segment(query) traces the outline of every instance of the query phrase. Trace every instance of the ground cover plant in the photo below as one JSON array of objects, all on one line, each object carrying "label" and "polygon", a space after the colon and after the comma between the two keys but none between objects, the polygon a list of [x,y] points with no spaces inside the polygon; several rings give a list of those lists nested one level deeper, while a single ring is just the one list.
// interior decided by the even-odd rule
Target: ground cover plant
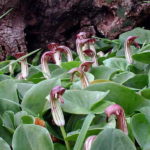
[{"label": "ground cover plant", "polygon": [[[69,48],[58,43],[49,43],[46,53],[39,49],[27,54],[20,52],[6,60],[0,63],[0,150],[90,150],[150,150],[150,58],[150,31],[140,28],[135,28],[134,30],[121,34],[117,40],[111,40],[95,37],[87,37],[86,32],[80,32],[77,36],[76,43],[77,53],[70,50]],[[34,54],[35,56],[31,61],[30,56]]]}]

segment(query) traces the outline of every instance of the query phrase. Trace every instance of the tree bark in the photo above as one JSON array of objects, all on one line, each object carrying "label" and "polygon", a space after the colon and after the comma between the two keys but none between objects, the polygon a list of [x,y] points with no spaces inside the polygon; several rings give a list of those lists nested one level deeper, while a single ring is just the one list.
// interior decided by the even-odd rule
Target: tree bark
[{"label": "tree bark", "polygon": [[18,51],[31,51],[37,48],[46,48],[46,45],[51,42],[57,42],[61,44],[65,44],[75,50],[75,42],[76,34],[81,31],[86,31],[91,35],[104,36],[108,38],[113,39],[123,32],[130,30],[137,26],[142,26],[145,21],[149,19],[150,11],[150,4],[143,2],[143,0],[35,0],[0,0],[0,14],[2,14],[10,8],[15,8],[9,14],[0,20],[0,43],[1,47],[0,54],[0,60],[4,60],[7,56],[12,55]]}]

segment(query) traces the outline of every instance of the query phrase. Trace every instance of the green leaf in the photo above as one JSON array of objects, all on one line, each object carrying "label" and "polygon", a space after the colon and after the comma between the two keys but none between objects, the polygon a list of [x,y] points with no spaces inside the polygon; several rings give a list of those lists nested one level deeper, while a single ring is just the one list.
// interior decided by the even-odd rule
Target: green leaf
[{"label": "green leaf", "polygon": [[66,150],[65,146],[59,143],[55,143],[54,146],[54,150]]},{"label": "green leaf", "polygon": [[150,137],[150,123],[146,118],[144,114],[137,114],[132,117],[131,125],[133,133],[134,136],[136,140],[141,147],[141,148],[145,150],[149,150],[150,148],[150,143],[149,145]]},{"label": "green leaf", "polygon": [[107,66],[97,66],[99,67],[95,67],[91,68],[91,71],[90,71],[94,76],[96,81],[96,79],[102,79],[109,80],[112,75],[116,72],[118,71],[118,69],[106,67]]},{"label": "green leaf", "polygon": [[123,43],[129,36],[133,35],[131,36],[137,36],[139,37],[135,40],[140,44],[144,44],[143,43],[147,44],[150,43],[150,37],[149,39],[150,35],[150,30],[148,30],[141,28],[137,27],[139,28],[136,28],[130,31],[124,33],[119,36],[119,38]]},{"label": "green leaf", "polygon": [[[19,102],[17,94],[17,85],[15,81],[16,80],[9,79],[7,80],[1,81],[0,84],[0,98],[4,99],[8,99],[14,102],[18,103]],[[12,90],[7,90],[10,89]]]},{"label": "green leaf", "polygon": [[143,89],[141,92],[141,94],[144,98],[149,99],[150,99],[150,88],[145,88],[147,89]]},{"label": "green leaf", "polygon": [[44,110],[43,110],[45,106],[46,102],[47,104],[46,96],[49,95],[50,92],[52,88],[56,86],[61,84],[59,79],[56,78],[54,79],[54,78],[49,80],[45,80],[33,86],[28,90],[24,97],[21,105],[22,105],[23,110],[24,110],[37,115],[37,114],[41,114]]},{"label": "green leaf", "polygon": [[19,105],[20,107],[17,93],[17,82],[16,84],[15,80],[9,79],[8,80],[4,80],[0,82],[0,109],[1,107],[0,112],[0,114],[4,113],[4,111],[9,110],[13,110],[11,111],[18,112],[19,110]]},{"label": "green leaf", "polygon": [[15,129],[14,122],[14,113],[11,111],[7,111],[3,114],[2,118],[3,122],[3,126],[11,133],[13,133]]},{"label": "green leaf", "polygon": [[28,83],[18,83],[17,86],[18,91],[21,97],[22,98],[23,98],[25,94],[34,84]]},{"label": "green leaf", "polygon": [[131,78],[124,83],[124,85],[130,87],[140,89],[144,88],[144,87],[148,86],[148,76],[144,74],[139,74],[137,75],[136,75],[132,78]]},{"label": "green leaf", "polygon": [[115,129],[106,129],[104,130],[98,135],[96,139],[92,145],[91,150],[136,150],[135,146],[129,138],[129,137],[124,134],[121,130]]},{"label": "green leaf", "polygon": [[44,128],[40,126],[25,124],[27,125],[22,125],[17,128],[14,133],[13,138],[12,144],[13,150],[54,150],[52,141],[49,133],[46,128]]},{"label": "green leaf", "polygon": [[10,110],[14,112],[16,112],[20,111],[20,104],[17,103],[12,101],[13,100],[5,99],[0,98],[0,114],[3,114],[5,111]]},{"label": "green leaf", "polygon": [[19,111],[21,112],[16,113],[14,117],[14,123],[15,127],[19,126],[22,122],[21,123],[21,118],[24,116],[28,115],[28,113],[24,111]]},{"label": "green leaf", "polygon": [[82,63],[78,61],[72,61],[70,62],[64,62],[61,64],[62,68],[63,68],[69,71],[70,70],[73,68],[80,67],[78,66]]},{"label": "green leaf", "polygon": [[3,125],[2,119],[0,117],[0,137],[2,137],[5,141],[11,145],[12,135]]},{"label": "green leaf", "polygon": [[123,58],[116,58],[112,57],[114,58],[110,58],[103,61],[103,62],[106,67],[113,68],[117,69],[121,71],[127,71],[128,70],[128,66],[127,61]]},{"label": "green leaf", "polygon": [[7,80],[7,79],[11,79],[11,77],[7,75],[1,74],[0,75],[0,81]]},{"label": "green leaf", "polygon": [[150,58],[149,60],[150,56],[150,50],[146,50],[146,51],[139,52],[133,55],[132,56],[134,60],[147,64],[150,64]]},{"label": "green leaf", "polygon": [[[99,102],[108,94],[108,90],[107,92],[90,91],[80,90],[68,90],[68,92],[67,90],[63,96],[64,100],[64,104],[61,105],[63,109],[63,111],[74,114],[87,114],[91,112],[94,112],[94,108],[92,111],[91,108],[92,110],[92,106],[96,105],[94,104],[100,104],[97,102]],[[100,105],[97,113],[102,113],[104,111],[101,107]],[[108,106],[107,104],[106,108]]]},{"label": "green leaf", "polygon": [[114,81],[118,83],[121,83],[122,84],[131,78],[135,76],[135,74],[131,72],[129,72],[125,71],[127,72],[122,72],[118,74],[114,75],[115,76],[111,79]]},{"label": "green leaf", "polygon": [[25,115],[21,117],[21,120],[23,124],[34,124],[34,117],[30,115]]},{"label": "green leaf", "polygon": [[82,127],[79,135],[76,142],[74,147],[73,150],[81,150],[83,145],[83,143],[85,139],[86,133],[87,135],[88,128],[89,128],[91,123],[95,116],[96,115],[90,114],[85,118],[85,120]]},{"label": "green leaf", "polygon": [[0,140],[0,150],[11,150],[9,146],[6,141],[4,141],[1,137]]},{"label": "green leaf", "polygon": [[142,97],[132,90],[124,86],[120,85],[116,83],[110,82],[104,82],[106,83],[94,84],[96,85],[91,85],[84,90],[95,91],[103,91],[105,92],[109,90],[110,91],[106,97],[103,99],[106,100],[111,101],[122,106],[127,114],[131,114],[132,113],[143,103],[144,99]]}]

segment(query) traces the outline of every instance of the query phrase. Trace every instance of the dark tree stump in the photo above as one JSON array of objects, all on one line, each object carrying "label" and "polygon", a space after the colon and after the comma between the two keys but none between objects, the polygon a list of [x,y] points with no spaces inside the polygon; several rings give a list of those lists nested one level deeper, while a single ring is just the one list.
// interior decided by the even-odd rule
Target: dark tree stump
[{"label": "dark tree stump", "polygon": [[0,56],[0,60],[4,60],[6,56],[11,55],[18,51],[30,51],[37,48],[46,48],[46,45],[50,42],[58,42],[66,45],[74,49],[75,47],[75,36],[78,32],[82,31],[86,31],[90,34],[95,34],[98,36],[104,36],[113,39],[117,37],[120,33],[130,30],[136,26],[143,26],[143,24],[146,20],[150,20],[150,4],[142,2],[144,0],[35,0],[0,0],[0,15],[10,8],[14,8],[14,10],[7,16],[0,20],[0,43],[1,47]]}]

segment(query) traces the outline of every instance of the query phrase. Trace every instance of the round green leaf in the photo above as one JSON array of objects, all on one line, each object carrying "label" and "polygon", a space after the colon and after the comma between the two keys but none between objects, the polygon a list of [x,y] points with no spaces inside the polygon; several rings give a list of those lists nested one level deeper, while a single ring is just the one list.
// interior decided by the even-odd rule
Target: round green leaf
[{"label": "round green leaf", "polygon": [[0,150],[11,150],[8,144],[1,138],[0,139]]},{"label": "round green leaf", "polygon": [[146,98],[149,99],[150,99],[150,88],[145,88],[147,89],[143,89],[141,92],[141,95]]},{"label": "round green leaf", "polygon": [[[99,108],[96,113],[102,113],[104,111],[103,104],[101,109],[101,105],[99,105],[99,101],[100,103],[101,101],[108,93],[108,91],[106,92],[93,91],[77,90],[68,90],[68,92],[67,90],[63,96],[64,100],[64,104],[61,105],[64,111],[69,113],[76,114],[89,114],[91,112],[95,112],[95,109],[94,111],[93,106],[97,107],[95,105],[97,104]],[[106,108],[108,106],[107,104]]]},{"label": "round green leaf", "polygon": [[24,110],[37,115],[37,114],[41,114],[44,110],[43,110],[46,104],[47,100],[46,101],[46,96],[49,95],[51,89],[56,86],[61,84],[59,79],[54,78],[56,79],[52,78],[54,79],[46,80],[45,80],[33,86],[27,91],[24,97],[21,105],[22,105],[23,110]]},{"label": "round green leaf", "polygon": [[106,67],[107,66],[100,66],[96,67],[93,67],[91,70],[91,72],[94,76],[96,81],[96,79],[102,79],[109,80],[112,74],[113,74],[118,71],[118,69]]},{"label": "round green leaf", "polygon": [[70,70],[73,68],[78,67],[80,67],[78,66],[82,63],[78,61],[71,61],[69,62],[64,62],[61,64],[62,68],[63,68],[69,71]]},{"label": "round green leaf", "polygon": [[131,78],[135,76],[135,74],[131,72],[129,72],[125,71],[127,72],[122,72],[118,74],[114,75],[115,76],[111,79],[114,81],[118,83],[121,83],[122,84]]},{"label": "round green leaf", "polygon": [[125,82],[124,85],[129,87],[134,88],[141,89],[147,86],[148,86],[148,76],[144,74],[138,74],[136,75]]},{"label": "round green leaf", "polygon": [[127,62],[124,58],[120,58],[112,57],[114,58],[109,58],[103,61],[104,65],[110,68],[114,68],[119,70],[122,71],[127,71],[128,70],[128,66]]},{"label": "round green leaf", "polygon": [[[17,94],[17,85],[15,81],[16,80],[9,79],[7,80],[1,81],[0,84],[0,98],[7,99],[8,99],[14,102],[18,103],[19,102]],[[7,90],[10,89],[12,90]]]},{"label": "round green leaf", "polygon": [[22,125],[17,128],[14,133],[12,143],[13,150],[54,150],[52,141],[49,133],[46,128],[40,127],[42,126],[33,125],[25,124],[27,125]]},{"label": "round green leaf", "polygon": [[84,90],[95,91],[103,91],[105,92],[109,90],[110,91],[106,97],[103,99],[106,100],[111,101],[122,106],[127,114],[131,114],[132,113],[143,103],[144,99],[142,97],[132,90],[124,86],[120,85],[116,83],[110,82],[104,82],[106,83],[101,83],[93,85],[91,85]]},{"label": "round green leaf", "polygon": [[141,147],[141,148],[145,150],[149,150],[150,148],[150,143],[149,145],[150,137],[150,123],[146,118],[144,114],[137,114],[133,116],[131,122],[131,126],[133,133],[134,136],[138,143]]},{"label": "round green leaf", "polygon": [[136,150],[135,146],[132,142],[121,130],[115,129],[106,129],[100,133],[97,137],[93,144],[92,145],[91,150]]},{"label": "round green leaf", "polygon": [[135,60],[143,63],[150,64],[150,58],[149,60],[150,56],[150,50],[145,50],[147,51],[140,52],[133,55],[132,56],[134,60],[135,58]]}]

